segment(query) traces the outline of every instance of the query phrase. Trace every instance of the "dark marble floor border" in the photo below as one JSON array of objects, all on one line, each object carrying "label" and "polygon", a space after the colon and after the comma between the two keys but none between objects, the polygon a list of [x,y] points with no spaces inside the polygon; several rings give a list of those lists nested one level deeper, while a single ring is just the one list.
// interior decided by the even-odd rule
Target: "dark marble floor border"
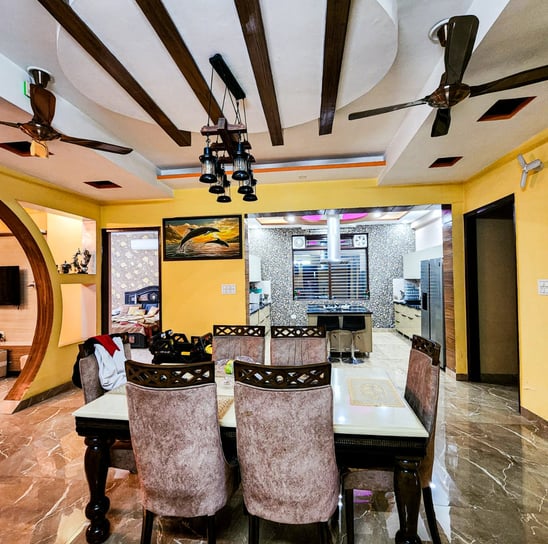
[{"label": "dark marble floor border", "polygon": [[18,406],[14,409],[14,413],[25,409],[33,405],[41,402],[49,398],[54,397],[60,393],[67,391],[75,387],[72,382],[68,382],[42,392],[38,394],[23,400],[19,402]]},{"label": "dark marble floor border", "polygon": [[544,419],[536,414],[520,406],[520,414],[527,419],[532,420],[538,425],[539,431],[539,436],[544,439],[548,439],[548,422]]}]

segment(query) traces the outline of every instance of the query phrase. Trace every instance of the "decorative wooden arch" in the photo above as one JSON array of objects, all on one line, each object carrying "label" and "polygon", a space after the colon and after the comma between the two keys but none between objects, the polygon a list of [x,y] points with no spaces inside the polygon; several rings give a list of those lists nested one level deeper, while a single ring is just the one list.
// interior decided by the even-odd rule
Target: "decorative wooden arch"
[{"label": "decorative wooden arch", "polygon": [[27,363],[10,391],[4,400],[16,401],[21,400],[24,394],[34,379],[44,358],[51,334],[53,323],[53,290],[51,280],[46,263],[38,244],[22,221],[4,202],[0,201],[0,217],[9,228],[22,247],[29,261],[33,274],[36,287],[37,299],[37,317],[35,331]]}]

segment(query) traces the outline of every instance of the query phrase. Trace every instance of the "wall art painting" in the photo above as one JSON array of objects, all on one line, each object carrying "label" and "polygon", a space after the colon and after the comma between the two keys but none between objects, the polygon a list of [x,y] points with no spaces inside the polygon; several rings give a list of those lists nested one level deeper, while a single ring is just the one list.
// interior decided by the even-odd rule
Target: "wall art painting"
[{"label": "wall art painting", "polygon": [[234,216],[185,217],[163,218],[163,257],[165,261],[178,261],[216,259],[242,259],[242,221],[241,216]]}]

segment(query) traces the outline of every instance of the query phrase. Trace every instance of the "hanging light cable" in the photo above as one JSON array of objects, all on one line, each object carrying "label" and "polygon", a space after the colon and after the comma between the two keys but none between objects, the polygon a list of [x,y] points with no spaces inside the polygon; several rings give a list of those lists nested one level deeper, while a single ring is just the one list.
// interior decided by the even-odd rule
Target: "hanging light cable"
[{"label": "hanging light cable", "polygon": [[[248,138],[247,122],[244,99],[246,95],[237,82],[220,54],[216,54],[208,60],[225,84],[225,94],[223,100],[223,108],[228,94],[235,112],[236,119],[234,124],[229,124],[223,116],[218,118],[216,124],[210,126],[210,114],[208,110],[208,124],[201,129],[201,134],[206,136],[206,146],[200,160],[202,167],[200,181],[211,184],[209,191],[219,195],[217,202],[230,202],[230,183],[223,168],[221,173],[218,166],[232,161],[232,179],[239,182],[238,193],[243,195],[243,200],[250,202],[257,200],[256,191],[257,180],[253,176],[251,164],[255,159],[248,151],[251,147]],[[217,141],[210,146],[209,135],[217,135]],[[212,100],[212,82],[211,78],[209,104]],[[240,103],[243,111],[243,123],[240,107]],[[224,152],[223,157],[219,156],[220,151]]]}]

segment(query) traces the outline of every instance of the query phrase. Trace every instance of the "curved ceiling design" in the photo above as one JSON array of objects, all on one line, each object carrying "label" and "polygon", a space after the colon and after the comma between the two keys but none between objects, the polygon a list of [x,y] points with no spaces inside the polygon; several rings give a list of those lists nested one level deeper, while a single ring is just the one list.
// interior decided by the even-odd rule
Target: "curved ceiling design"
[{"label": "curved ceiling design", "polygon": [[[73,0],[71,6],[138,82],[146,83],[147,92],[180,129],[196,132],[207,122],[207,114],[146,18],[133,0]],[[261,2],[261,9],[282,127],[286,128],[302,124],[318,118],[321,98],[323,61],[318,53],[324,46],[326,0],[299,0],[299,10],[308,14],[305,19],[288,17],[294,10],[294,0],[278,0],[274,2]],[[245,108],[250,133],[267,132],[267,126],[247,49],[234,3],[214,0],[164,0],[164,5],[206,81],[210,83],[212,71],[208,58],[219,52],[246,93]],[[338,109],[363,96],[387,74],[397,54],[398,38],[397,8],[394,0],[363,0],[351,4],[351,15],[347,31],[337,104]],[[57,37],[58,61],[65,75],[79,91],[100,106],[129,117],[152,123],[152,119],[128,95],[83,49],[74,46],[74,39],[62,28]],[[216,73],[213,77],[213,93],[219,104],[223,101],[224,85]],[[351,59],[360,59],[359,67]]]}]

